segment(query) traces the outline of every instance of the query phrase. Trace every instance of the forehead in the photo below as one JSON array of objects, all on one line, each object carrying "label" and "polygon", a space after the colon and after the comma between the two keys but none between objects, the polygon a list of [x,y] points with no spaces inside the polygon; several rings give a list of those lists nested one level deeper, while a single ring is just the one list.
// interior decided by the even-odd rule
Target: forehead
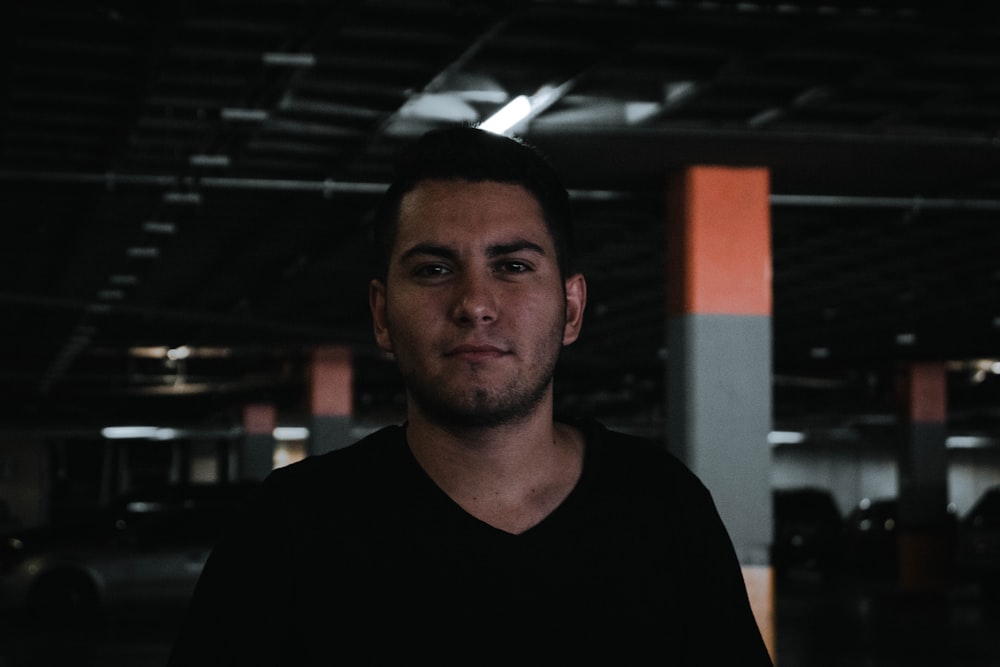
[{"label": "forehead", "polygon": [[520,185],[493,181],[429,180],[421,182],[403,197],[400,206],[396,243],[396,249],[424,241],[447,242],[481,240],[487,244],[495,239],[515,235],[546,243],[548,248],[552,243],[541,206],[529,190]]}]

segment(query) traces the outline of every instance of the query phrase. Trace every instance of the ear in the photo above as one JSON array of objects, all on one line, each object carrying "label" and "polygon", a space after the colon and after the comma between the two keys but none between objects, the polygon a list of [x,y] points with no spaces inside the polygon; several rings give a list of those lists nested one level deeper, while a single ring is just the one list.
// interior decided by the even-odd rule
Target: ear
[{"label": "ear", "polygon": [[569,277],[565,282],[566,302],[566,322],[563,337],[563,345],[568,345],[574,342],[578,337],[582,328],[583,318],[586,305],[587,292],[586,281],[582,274],[577,273]]},{"label": "ear", "polygon": [[385,352],[392,353],[392,344],[386,316],[386,293],[385,286],[381,281],[373,279],[370,283],[369,290],[369,303],[373,321],[374,333],[375,340],[379,348]]}]

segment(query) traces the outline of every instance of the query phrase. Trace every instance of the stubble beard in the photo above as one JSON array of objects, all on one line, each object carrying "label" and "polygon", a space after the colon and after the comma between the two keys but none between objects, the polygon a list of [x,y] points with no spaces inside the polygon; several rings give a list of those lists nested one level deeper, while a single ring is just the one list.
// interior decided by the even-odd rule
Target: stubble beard
[{"label": "stubble beard", "polygon": [[407,385],[408,398],[423,415],[432,421],[448,426],[460,428],[482,428],[512,425],[523,421],[532,414],[545,399],[553,380],[554,366],[552,362],[551,368],[537,378],[533,385],[521,386],[517,381],[496,391],[482,387],[475,387],[462,393],[446,390],[422,377],[403,377]]},{"label": "stubble beard", "polygon": [[561,334],[564,325],[558,324],[537,357],[539,362],[524,370],[529,377],[520,374],[499,387],[480,385],[460,389],[448,386],[448,382],[422,373],[418,368],[399,366],[407,391],[408,400],[427,418],[445,426],[459,428],[482,428],[511,425],[524,421],[544,402],[550,392],[561,347]]}]

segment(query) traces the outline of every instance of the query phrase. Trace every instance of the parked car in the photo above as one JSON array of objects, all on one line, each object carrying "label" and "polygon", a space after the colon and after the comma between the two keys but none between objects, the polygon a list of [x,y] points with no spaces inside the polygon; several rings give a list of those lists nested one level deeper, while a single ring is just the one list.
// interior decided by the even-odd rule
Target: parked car
[{"label": "parked car", "polygon": [[843,518],[832,494],[825,489],[810,487],[777,489],[772,492],[774,527],[771,554],[772,564],[778,576],[784,576],[794,569],[815,571],[826,576],[833,576],[839,569],[839,541],[842,530]]},{"label": "parked car", "polygon": [[842,544],[844,570],[851,574],[880,578],[894,578],[898,572],[898,506],[898,501],[894,496],[874,499],[865,498],[849,512],[845,520]]},{"label": "parked car", "polygon": [[980,583],[1000,598],[1000,484],[986,490],[962,518],[958,528],[958,542],[955,565],[957,574],[962,578]]},{"label": "parked car", "polygon": [[6,612],[21,612],[31,619],[56,622],[97,620],[110,610],[133,604],[160,606],[183,605],[189,598],[209,552],[226,524],[254,488],[255,484],[233,484],[180,487],[121,498],[110,506],[68,522],[7,531],[0,541],[0,606]]},{"label": "parked car", "polygon": [[[846,516],[842,543],[844,571],[849,574],[880,579],[895,579],[900,571],[900,503],[898,497],[883,497],[874,499],[864,499]],[[937,539],[941,540],[943,567],[951,568],[957,529],[957,516],[950,506],[942,513],[941,524],[933,528]],[[917,530],[931,530],[926,526]]]}]

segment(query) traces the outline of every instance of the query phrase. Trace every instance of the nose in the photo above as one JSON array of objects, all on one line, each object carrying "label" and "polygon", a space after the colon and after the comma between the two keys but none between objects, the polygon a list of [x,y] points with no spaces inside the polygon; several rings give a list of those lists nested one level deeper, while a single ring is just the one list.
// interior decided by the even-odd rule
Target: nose
[{"label": "nose", "polygon": [[490,323],[497,318],[497,305],[496,296],[491,286],[489,277],[469,274],[458,282],[453,309],[453,317],[455,321],[464,324]]}]

